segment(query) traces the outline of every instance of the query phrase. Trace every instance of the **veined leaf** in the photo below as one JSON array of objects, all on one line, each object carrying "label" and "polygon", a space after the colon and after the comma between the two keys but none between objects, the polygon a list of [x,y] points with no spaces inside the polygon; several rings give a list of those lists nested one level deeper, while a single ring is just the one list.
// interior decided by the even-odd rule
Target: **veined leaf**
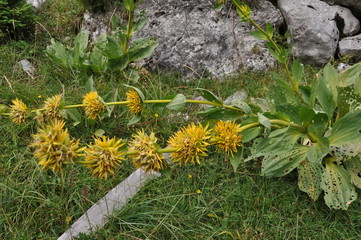
[{"label": "veined leaf", "polygon": [[355,157],[347,161],[345,161],[346,168],[350,174],[352,183],[357,187],[361,189],[361,161],[360,157]]},{"label": "veined leaf", "polygon": [[134,115],[130,121],[129,121],[127,125],[129,126],[133,125],[137,123],[141,120],[141,114],[136,114],[138,115]]},{"label": "veined leaf", "polygon": [[324,157],[328,154],[330,150],[329,146],[329,142],[328,138],[323,137],[319,137],[316,143],[312,143],[312,145],[308,148],[307,155],[307,159],[311,162],[317,164],[321,164],[322,162],[323,157]]},{"label": "veined leaf", "polygon": [[328,116],[331,119],[337,106],[337,94],[336,96],[334,95],[338,92],[334,93],[329,84],[326,83],[325,77],[321,75],[319,78],[318,84],[316,88],[316,97],[321,106],[323,110]]},{"label": "veined leaf", "polygon": [[262,40],[266,40],[268,39],[267,36],[264,35],[261,31],[257,30],[253,31],[250,31],[249,34],[257,39]]},{"label": "veined leaf", "polygon": [[232,156],[230,157],[230,161],[232,166],[234,170],[234,172],[236,172],[238,167],[242,161],[243,159],[243,149],[244,148],[240,147],[238,149],[237,147],[237,152]]},{"label": "veined leaf", "polygon": [[351,203],[357,198],[357,194],[354,186],[351,182],[351,177],[349,173],[342,167],[344,166],[339,166],[329,161],[330,162],[326,162],[326,168],[322,177],[321,188],[325,191],[324,199],[329,208],[334,209],[341,209],[346,210]]},{"label": "veined leaf", "polygon": [[144,59],[151,56],[155,48],[157,47],[158,43],[156,39],[154,38],[139,38],[134,41],[130,47],[128,51],[129,57],[129,62],[132,62]]},{"label": "veined leaf", "polygon": [[306,192],[310,198],[314,201],[316,201],[322,191],[321,184],[323,171],[324,169],[322,165],[320,164],[316,164],[308,161],[304,161],[299,165],[298,170],[298,185],[300,190]]},{"label": "veined leaf", "polygon": [[182,94],[177,94],[172,100],[171,102],[166,105],[166,108],[173,110],[179,110],[183,109],[186,104],[186,100],[187,100],[185,96]]},{"label": "veined leaf", "polygon": [[287,174],[299,166],[302,162],[306,160],[307,151],[308,147],[300,145],[295,145],[292,150],[283,153],[265,157],[262,163],[261,175],[268,177],[279,177],[283,176]]},{"label": "veined leaf", "polygon": [[244,113],[249,115],[252,114],[252,110],[250,106],[245,102],[240,100],[236,100],[232,101],[232,106],[234,106],[240,108],[242,110],[243,110]]},{"label": "veined leaf", "polygon": [[330,145],[333,146],[340,146],[357,142],[361,141],[361,109],[355,112],[350,112],[335,122],[333,126],[332,125],[332,130],[330,136],[329,135]]},{"label": "veined leaf", "polygon": [[116,59],[121,57],[122,55],[122,51],[120,46],[114,37],[109,36],[105,35],[102,35],[96,40],[95,45],[97,47],[101,50],[103,55],[111,59]]},{"label": "veined leaf", "polygon": [[221,104],[223,103],[219,100],[218,99],[213,93],[206,89],[201,88],[197,88],[194,90],[197,90],[201,92],[201,96],[207,100],[208,101],[220,104]]},{"label": "veined leaf", "polygon": [[312,119],[310,124],[308,125],[307,132],[308,132],[318,137],[320,137],[324,136],[324,134],[327,128],[328,124],[328,116],[324,113],[316,113],[318,114],[314,115]]},{"label": "veined leaf", "polygon": [[88,45],[89,33],[86,31],[81,31],[74,40],[73,57],[73,62],[75,65],[79,65],[82,64],[84,56],[85,56],[87,47]]},{"label": "veined leaf", "polygon": [[254,128],[253,128],[246,130],[242,132],[242,143],[246,143],[251,141],[257,137],[262,133],[262,128],[260,127],[256,127]]},{"label": "veined leaf", "polygon": [[260,113],[258,113],[258,119],[259,123],[268,129],[271,129],[271,123],[269,119]]},{"label": "veined leaf", "polygon": [[78,125],[81,121],[82,120],[82,116],[76,108],[68,108],[70,109],[65,109],[66,113],[74,122],[74,126]]},{"label": "veined leaf", "polygon": [[297,60],[293,62],[292,67],[292,72],[293,78],[298,86],[301,81],[304,74],[304,67],[300,60],[298,58]]}]

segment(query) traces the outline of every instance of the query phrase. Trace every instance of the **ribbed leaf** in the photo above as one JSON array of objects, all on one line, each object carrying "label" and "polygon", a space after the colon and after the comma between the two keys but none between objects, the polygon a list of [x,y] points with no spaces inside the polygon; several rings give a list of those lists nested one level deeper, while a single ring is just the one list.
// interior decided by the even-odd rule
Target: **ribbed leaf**
[{"label": "ribbed leaf", "polygon": [[336,121],[332,127],[332,129],[331,133],[329,137],[331,147],[332,146],[340,146],[353,143],[356,142],[360,142],[361,140],[361,109],[355,112],[350,112],[343,117]]},{"label": "ribbed leaf", "polygon": [[360,157],[355,157],[350,160],[345,162],[346,168],[350,174],[352,183],[357,187],[361,189],[361,161]]},{"label": "ribbed leaf", "polygon": [[301,191],[303,191],[307,193],[312,200],[316,201],[322,191],[321,184],[323,171],[324,169],[321,164],[318,164],[312,163],[308,161],[304,161],[299,165],[298,170],[298,185]]},{"label": "ribbed leaf", "polygon": [[357,194],[354,186],[351,182],[351,177],[349,173],[345,170],[343,166],[336,165],[332,162],[326,162],[326,168],[323,175],[322,179],[321,186],[325,193],[324,199],[329,208],[334,209],[341,209],[346,210],[351,203],[357,198]]},{"label": "ribbed leaf", "polygon": [[172,100],[171,102],[166,105],[166,108],[173,110],[179,110],[183,109],[186,104],[186,97],[182,94],[177,94]]}]

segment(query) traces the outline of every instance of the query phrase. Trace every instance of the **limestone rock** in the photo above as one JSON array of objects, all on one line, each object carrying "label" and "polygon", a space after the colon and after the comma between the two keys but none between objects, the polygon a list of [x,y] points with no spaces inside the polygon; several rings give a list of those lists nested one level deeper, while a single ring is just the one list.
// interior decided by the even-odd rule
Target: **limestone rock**
[{"label": "limestone rock", "polygon": [[337,5],[332,7],[337,13],[338,17],[339,17],[341,22],[339,24],[342,28],[343,29],[338,29],[346,36],[352,36],[359,32],[360,28],[360,22],[352,13],[349,9]]},{"label": "limestone rock", "polygon": [[36,71],[36,69],[34,65],[32,63],[25,59],[22,60],[18,62],[22,69],[28,74],[33,77]]},{"label": "limestone rock", "polygon": [[39,8],[45,1],[46,0],[27,0],[26,2],[29,4],[33,5],[35,8]]},{"label": "limestone rock", "polygon": [[321,0],[331,5],[340,5],[351,9],[356,15],[360,20],[361,16],[361,1],[359,0]]},{"label": "limestone rock", "polygon": [[341,55],[346,55],[354,57],[358,59],[359,60],[361,60],[361,34],[355,36],[344,38],[339,42],[339,50]]},{"label": "limestone rock", "polygon": [[336,51],[339,38],[339,33],[335,19],[336,15],[336,11],[327,4],[318,0],[278,0],[278,5],[285,18],[289,30],[290,30],[292,37],[292,51],[294,56],[304,61],[305,63],[315,65],[322,65],[329,61]]},{"label": "limestone rock", "polygon": [[[214,11],[212,2],[207,0],[194,1],[176,0],[149,0],[141,2],[138,10],[146,10],[149,20],[145,27],[134,37],[157,37],[159,44],[153,55],[148,61],[147,65],[154,68],[190,73],[195,71],[202,76],[206,71],[217,77],[234,73],[241,69],[264,70],[271,66],[274,66],[275,61],[266,49],[263,42],[255,39],[249,35],[250,27],[249,23],[240,23],[238,16],[230,6],[227,6],[220,11]],[[254,18],[264,24],[267,21],[276,24],[282,23],[282,17],[279,11],[269,2],[261,0],[259,10],[254,11]]]}]

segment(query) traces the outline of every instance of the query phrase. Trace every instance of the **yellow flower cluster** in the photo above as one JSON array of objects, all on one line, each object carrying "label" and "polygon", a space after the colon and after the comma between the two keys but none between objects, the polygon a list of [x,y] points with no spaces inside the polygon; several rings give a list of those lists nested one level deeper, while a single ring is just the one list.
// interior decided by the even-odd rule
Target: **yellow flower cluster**
[{"label": "yellow flower cluster", "polygon": [[91,173],[97,177],[106,179],[110,175],[114,175],[114,168],[121,165],[119,164],[124,160],[124,152],[120,149],[126,144],[122,142],[122,139],[117,140],[115,137],[110,139],[104,136],[101,138],[95,138],[93,143],[89,145],[85,151],[86,154],[84,164],[87,168],[91,169]]},{"label": "yellow flower cluster", "polygon": [[62,119],[62,117],[59,111],[62,106],[64,105],[62,95],[59,94],[52,97],[47,98],[44,103],[43,107],[44,111],[44,119],[47,121],[52,121],[58,119],[58,120]]},{"label": "yellow flower cluster", "polygon": [[214,131],[214,137],[216,141],[215,145],[216,145],[218,151],[224,151],[229,155],[233,156],[233,152],[237,152],[237,147],[241,145],[241,141],[242,139],[240,134],[239,134],[241,131],[240,126],[241,125],[231,121],[218,121],[216,124]]},{"label": "yellow flower cluster", "polygon": [[74,163],[75,159],[83,156],[84,147],[79,147],[79,140],[71,139],[69,135],[68,130],[64,128],[65,123],[60,120],[55,120],[50,124],[45,126],[39,129],[37,133],[33,135],[33,141],[29,146],[35,148],[34,155],[35,157],[39,158],[39,165],[41,165],[43,169],[49,168],[56,172],[62,170],[64,164]]},{"label": "yellow flower cluster", "polygon": [[145,134],[144,130],[138,130],[136,134],[133,134],[132,139],[129,144],[129,151],[137,153],[130,155],[134,166],[142,169],[147,172],[152,171],[161,171],[167,167],[167,163],[165,158],[162,153],[158,152],[159,147],[156,140],[158,140],[153,132],[149,135]]},{"label": "yellow flower cluster", "polygon": [[130,90],[126,92],[127,100],[129,102],[128,105],[129,109],[132,113],[136,115],[142,111],[143,111],[143,108],[141,99],[137,91],[133,89],[130,89]]},{"label": "yellow flower cluster", "polygon": [[17,99],[12,100],[12,104],[14,104],[10,106],[10,117],[14,123],[24,123],[25,121],[28,109],[25,103],[20,100],[16,98]]},{"label": "yellow flower cluster", "polygon": [[208,129],[208,126],[204,127],[200,124],[197,125],[193,123],[182,128],[171,137],[168,142],[170,148],[176,149],[176,151],[171,153],[170,155],[174,162],[179,162],[180,165],[184,165],[188,162],[195,164],[195,163],[200,164],[200,159],[207,156],[206,152],[208,151],[207,148],[210,145],[209,140],[211,137],[211,130]]},{"label": "yellow flower cluster", "polygon": [[95,119],[100,117],[101,113],[103,113],[104,112],[106,108],[102,101],[101,101],[100,97],[96,91],[92,91],[85,95],[83,99],[83,102],[85,110],[85,114],[91,119]]}]

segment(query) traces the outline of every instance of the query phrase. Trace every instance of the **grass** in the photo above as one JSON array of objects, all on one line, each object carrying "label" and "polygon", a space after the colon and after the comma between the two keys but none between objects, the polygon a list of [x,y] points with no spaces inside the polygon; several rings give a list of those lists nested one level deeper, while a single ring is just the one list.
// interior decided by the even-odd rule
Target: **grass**
[{"label": "grass", "polygon": [[[105,227],[88,236],[82,235],[79,239],[295,239],[361,239],[361,200],[356,200],[347,211],[329,210],[322,200],[314,202],[298,189],[296,173],[282,178],[267,179],[257,175],[260,169],[260,162],[241,165],[235,173],[227,157],[213,153],[199,166],[174,167],[170,176],[162,176],[150,182],[122,209],[116,212]],[[19,126],[11,123],[8,118],[0,118],[0,239],[56,239],[79,217],[100,198],[135,170],[129,162],[125,162],[115,175],[106,181],[97,179],[90,175],[88,170],[81,166],[70,166],[63,175],[41,170],[28,146],[37,127],[33,121]],[[74,37],[78,24],[79,15],[73,1],[57,1],[48,2],[42,19],[47,19],[56,10],[56,22],[42,21],[42,29],[33,42],[10,42],[0,46],[0,104],[11,105],[11,100],[17,97],[33,108],[41,106],[45,98],[64,92],[66,102],[70,104],[80,103],[86,91],[87,78],[75,72],[66,71],[56,66],[46,57],[44,50],[49,41],[49,33],[57,39],[66,36]],[[246,91],[250,97],[264,97],[272,80],[270,73],[245,73],[219,80],[199,78],[186,81],[177,74],[158,73],[143,76],[135,86],[141,88],[148,99],[162,98],[180,92],[190,98],[197,96],[195,88],[199,87],[208,89],[224,100],[236,90]],[[189,105],[180,113],[152,106],[146,108],[143,121],[131,127],[126,125],[131,117],[126,109],[118,107],[112,117],[93,124],[83,118],[81,123],[75,127],[70,120],[67,126],[71,135],[81,139],[85,143],[89,142],[97,129],[103,129],[106,135],[127,138],[138,128],[144,128],[147,132],[154,131],[160,139],[160,144],[165,147],[167,138],[182,125],[200,120],[196,114],[197,106]],[[102,95],[118,90],[120,98],[124,99],[126,80],[116,73],[93,76],[97,90]],[[23,72],[16,63],[25,58],[33,62],[37,68],[37,73],[32,77]],[[313,76],[315,69],[307,68],[307,76]],[[188,121],[184,117],[184,113],[188,116]],[[64,24],[69,27],[60,28]],[[57,14],[63,11],[65,15]]]}]

